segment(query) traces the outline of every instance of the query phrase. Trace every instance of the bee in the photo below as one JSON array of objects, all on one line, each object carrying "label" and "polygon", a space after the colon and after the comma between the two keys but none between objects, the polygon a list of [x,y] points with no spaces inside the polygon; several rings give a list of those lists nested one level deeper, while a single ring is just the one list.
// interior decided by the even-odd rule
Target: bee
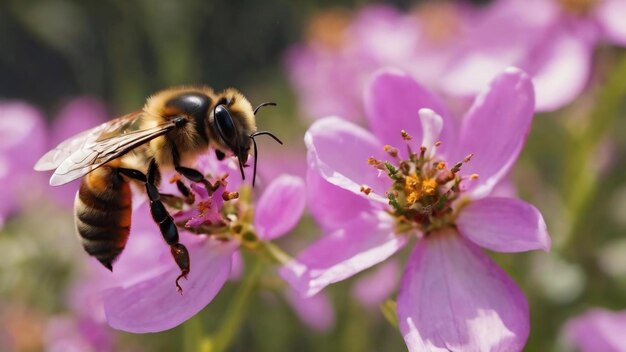
[{"label": "bee", "polygon": [[[188,250],[179,241],[178,229],[163,203],[158,188],[161,170],[173,169],[191,182],[203,183],[210,188],[210,184],[200,172],[188,166],[197,156],[213,148],[220,161],[230,154],[237,158],[242,178],[245,179],[244,169],[252,146],[254,150],[253,186],[256,179],[257,153],[256,136],[267,135],[282,144],[276,136],[267,131],[257,131],[255,116],[260,108],[275,103],[262,103],[253,109],[249,101],[236,89],[230,88],[218,93],[208,87],[177,87],[163,90],[149,97],[142,109],[114,119],[67,139],[41,157],[34,167],[38,171],[55,170],[50,179],[50,185],[58,186],[82,177],[80,187],[76,195],[74,208],[76,229],[85,251],[111,271],[114,262],[124,249],[129,235],[131,223],[131,182],[138,182],[145,187],[153,220],[157,223],[176,263],[181,271],[175,282],[178,291],[183,292],[178,282],[182,277],[186,278],[190,270],[190,260]],[[190,191],[180,179],[176,184],[184,196],[190,196]]]}]

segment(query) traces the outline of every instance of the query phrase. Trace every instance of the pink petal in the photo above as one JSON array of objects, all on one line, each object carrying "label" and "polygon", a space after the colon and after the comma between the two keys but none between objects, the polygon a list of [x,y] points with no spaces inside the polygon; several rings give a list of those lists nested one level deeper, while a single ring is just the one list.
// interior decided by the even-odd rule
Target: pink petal
[{"label": "pink petal", "polygon": [[277,178],[267,187],[258,201],[255,211],[254,223],[258,233],[259,238],[263,240],[273,240],[287,233],[297,224],[303,213],[306,201],[306,193],[304,181],[299,177],[288,175],[282,175]]},{"label": "pink petal", "polygon": [[520,351],[526,342],[529,332],[529,319],[528,306],[524,295],[513,281],[488,256],[487,258],[476,245],[451,232],[437,233],[424,240],[419,241],[410,258],[402,280],[398,296],[397,309],[401,332],[410,351]]},{"label": "pink petal", "polygon": [[404,129],[413,137],[414,147],[418,147],[422,140],[423,134],[419,118],[418,111],[423,108],[431,109],[442,116],[446,128],[441,138],[445,146],[450,139],[450,135],[453,125],[449,118],[448,110],[439,99],[423,87],[411,77],[400,71],[393,69],[385,69],[374,74],[365,92],[365,109],[371,129],[383,144],[388,144],[400,149],[402,155],[406,154],[405,148],[406,142],[402,139],[400,131]]},{"label": "pink petal", "polygon": [[567,340],[583,352],[608,351],[623,351],[626,344],[626,311],[615,312],[604,309],[596,308],[585,313],[568,321],[564,328]]},{"label": "pink petal", "polygon": [[371,210],[372,207],[370,201],[358,195],[325,181],[314,169],[307,170],[307,178],[306,182],[307,190],[308,209],[313,216],[320,225],[326,228],[335,228],[342,227],[346,220],[355,218],[361,213]]},{"label": "pink petal", "polygon": [[393,234],[393,223],[386,213],[375,214],[361,214],[360,218],[355,218],[343,228],[323,237],[299,254],[297,258],[286,264],[280,271],[281,276],[295,288],[301,295],[312,296],[328,285],[348,278],[359,272],[385,260],[403,247],[407,240],[406,236]]},{"label": "pink petal", "polygon": [[585,39],[583,36],[559,28],[550,31],[546,31],[543,35],[545,39],[539,42],[530,50],[526,61],[519,65],[530,74],[535,88],[536,106],[536,111],[554,111],[573,101],[584,89],[591,73],[593,48],[595,41]]},{"label": "pink petal", "polygon": [[[366,198],[386,204],[387,200],[385,194],[391,182],[386,175],[380,175],[368,162],[368,157],[374,157],[378,159],[384,159],[382,144],[368,131],[354,124],[335,117],[329,117],[317,121],[310,127],[305,136],[305,141],[308,151],[309,167],[314,169],[328,182]],[[365,184],[374,191],[367,196],[359,190]]]},{"label": "pink petal", "polygon": [[327,331],[335,324],[335,318],[333,308],[329,297],[323,292],[311,297],[303,297],[295,291],[291,289],[287,289],[285,292],[285,296],[288,302],[294,310],[302,322],[314,330],[319,331]]},{"label": "pink petal", "polygon": [[464,236],[480,246],[492,250],[500,252],[520,252],[539,249],[549,251],[551,243],[544,220],[539,210],[530,204],[518,199],[510,198],[489,197],[471,202],[461,210],[456,222],[459,232]]},{"label": "pink petal", "polygon": [[516,160],[524,144],[532,120],[534,108],[534,98],[533,87],[529,77],[523,72],[515,68],[508,68],[493,81],[488,89],[477,97],[473,105],[464,118],[460,138],[460,143],[455,159],[448,162],[455,163],[463,159],[468,154],[473,153],[473,157],[469,163],[463,165],[462,172],[467,175],[476,173],[480,178],[476,181],[467,181],[470,186],[475,197],[482,197],[489,193],[496,184],[505,176]]},{"label": "pink petal", "polygon": [[423,138],[421,144],[422,146],[426,147],[428,152],[432,155],[435,153],[433,149],[435,144],[438,140],[440,135],[443,128],[443,121],[442,117],[432,110],[424,108],[419,110],[419,115],[423,133]]},{"label": "pink petal", "polygon": [[105,314],[109,323],[113,328],[135,333],[155,332],[170,329],[180,324],[193,316],[206,306],[217,294],[228,278],[231,265],[232,254],[238,248],[234,242],[223,243],[206,238],[205,241],[188,246],[191,259],[191,271],[187,279],[181,282],[184,291],[182,296],[177,292],[174,286],[174,279],[179,275],[179,270],[173,263],[165,273],[130,284],[113,288],[104,295]]},{"label": "pink petal", "polygon": [[397,260],[388,260],[359,277],[353,286],[352,293],[366,308],[375,309],[379,309],[379,305],[389,298],[396,291],[400,276],[400,267]]},{"label": "pink petal", "polygon": [[622,0],[604,0],[597,5],[596,14],[604,30],[606,35],[610,41],[622,46],[626,46],[626,21],[624,21],[624,15],[626,12],[626,3]]}]

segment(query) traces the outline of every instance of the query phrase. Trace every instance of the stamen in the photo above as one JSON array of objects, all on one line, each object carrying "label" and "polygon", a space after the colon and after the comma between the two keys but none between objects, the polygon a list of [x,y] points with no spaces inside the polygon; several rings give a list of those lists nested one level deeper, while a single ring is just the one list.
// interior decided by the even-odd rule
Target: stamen
[{"label": "stamen", "polygon": [[437,147],[441,146],[442,142],[441,141],[437,141],[434,145],[436,147]]},{"label": "stamen", "polygon": [[364,193],[365,195],[369,195],[372,191],[373,190],[369,187],[365,185],[362,185],[360,189],[360,192]]},{"label": "stamen", "polygon": [[474,154],[472,153],[468,154],[463,160],[463,163],[468,163],[470,161]]},{"label": "stamen", "polygon": [[407,141],[412,140],[412,136],[408,134],[409,133],[404,130],[401,130],[401,134],[403,139]]},{"label": "stamen", "polygon": [[475,173],[473,175],[472,173],[469,177],[470,180],[477,180],[479,177],[479,175]]},{"label": "stamen", "polygon": [[398,156],[398,149],[393,147],[389,145],[385,145],[383,148],[385,152],[386,152],[391,156],[395,158]]},{"label": "stamen", "polygon": [[222,198],[224,201],[228,201],[239,198],[239,193],[237,192],[230,192],[226,191],[222,193]]}]

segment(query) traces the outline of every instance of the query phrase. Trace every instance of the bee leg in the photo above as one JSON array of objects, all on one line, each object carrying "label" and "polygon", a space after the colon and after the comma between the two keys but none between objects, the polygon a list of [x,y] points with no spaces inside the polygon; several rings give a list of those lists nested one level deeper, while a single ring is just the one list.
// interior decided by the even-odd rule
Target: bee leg
[{"label": "bee leg", "polygon": [[193,204],[195,200],[195,198],[194,194],[190,190],[181,180],[177,180],[176,183],[177,187],[179,191],[185,198],[185,203],[189,204]]},{"label": "bee leg", "polygon": [[176,171],[184,177],[189,180],[196,183],[200,183],[204,185],[210,194],[214,192],[217,188],[217,184],[215,186],[208,181],[201,172],[195,169],[182,166],[181,161],[180,155],[177,149],[173,147],[172,152],[172,156],[175,168]]},{"label": "bee leg", "polygon": [[120,168],[119,172],[126,176],[137,180],[145,184],[150,204],[150,209],[153,220],[158,224],[161,233],[164,239],[170,246],[171,253],[176,263],[182,272],[176,279],[176,288],[182,295],[182,289],[178,282],[182,278],[186,278],[190,270],[190,261],[188,251],[184,245],[179,242],[179,237],[178,230],[171,216],[167,211],[161,199],[160,193],[154,183],[155,179],[158,175],[158,170],[154,159],[150,164],[147,176],[137,170]]},{"label": "bee leg", "polygon": [[217,187],[209,182],[202,173],[195,169],[185,167],[181,166],[175,166],[175,170],[178,172],[184,177],[193,182],[200,183],[204,184],[207,189],[210,193],[214,192]]}]

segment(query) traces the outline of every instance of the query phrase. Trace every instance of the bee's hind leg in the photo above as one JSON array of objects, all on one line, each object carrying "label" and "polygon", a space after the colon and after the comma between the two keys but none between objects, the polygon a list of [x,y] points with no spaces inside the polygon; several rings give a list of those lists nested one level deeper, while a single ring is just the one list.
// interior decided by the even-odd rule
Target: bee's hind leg
[{"label": "bee's hind leg", "polygon": [[176,278],[176,288],[182,295],[182,289],[178,282],[182,278],[186,278],[190,270],[190,260],[188,251],[184,245],[179,242],[179,237],[178,230],[171,216],[167,211],[161,200],[160,194],[155,184],[155,181],[158,174],[158,168],[155,161],[152,160],[149,167],[147,176],[141,172],[133,169],[128,169],[122,168],[118,169],[121,174],[144,183],[149,199],[151,213],[154,221],[159,225],[160,231],[164,239],[170,246],[171,253],[182,273]]}]

